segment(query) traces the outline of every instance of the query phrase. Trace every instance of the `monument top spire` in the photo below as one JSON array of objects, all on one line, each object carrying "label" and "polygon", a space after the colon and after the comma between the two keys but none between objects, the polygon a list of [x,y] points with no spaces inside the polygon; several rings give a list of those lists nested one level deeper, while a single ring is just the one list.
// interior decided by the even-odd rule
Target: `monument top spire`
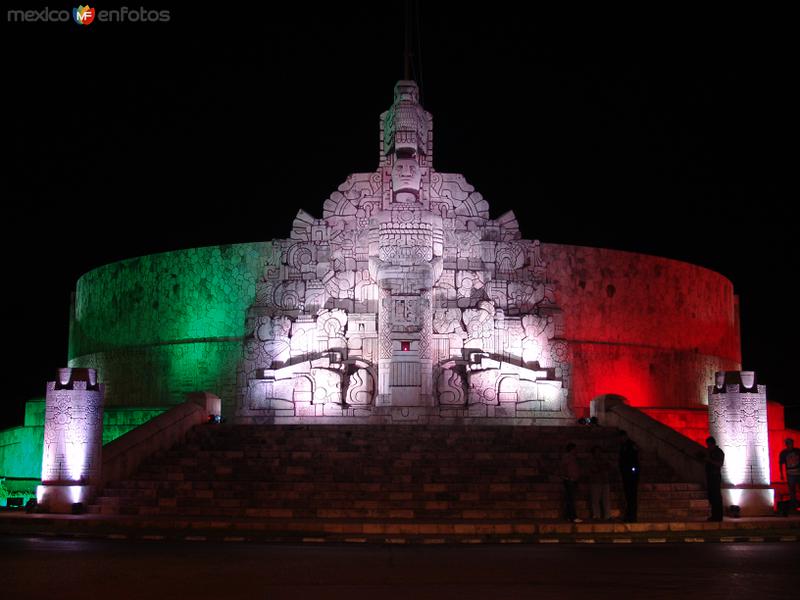
[{"label": "monument top spire", "polygon": [[414,81],[419,84],[419,89],[423,88],[422,65],[421,31],[420,22],[420,11],[419,0],[405,0],[404,5],[404,22],[403,81]]},{"label": "monument top spire", "polygon": [[405,17],[404,40],[404,80],[412,80],[411,67],[411,16],[411,0],[405,0]]},{"label": "monument top spire", "polygon": [[382,157],[392,154],[415,157],[420,155],[430,157],[432,150],[432,116],[419,104],[419,89],[417,83],[412,80],[401,80],[396,83],[394,90],[394,99],[391,107],[381,115],[382,143]]}]

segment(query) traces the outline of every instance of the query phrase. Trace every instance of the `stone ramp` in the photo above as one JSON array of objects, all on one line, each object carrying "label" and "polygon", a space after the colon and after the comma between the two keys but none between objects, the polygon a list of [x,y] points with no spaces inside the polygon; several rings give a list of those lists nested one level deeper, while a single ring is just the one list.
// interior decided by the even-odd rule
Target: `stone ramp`
[{"label": "stone ramp", "polygon": [[[609,460],[616,464],[617,430],[595,427],[428,426],[284,425],[206,425],[194,428],[185,443],[146,462],[131,479],[111,483],[89,509],[93,514],[136,517],[161,517],[177,519],[276,520],[316,523],[323,532],[327,523],[372,521],[410,526],[431,521],[446,527],[489,523],[521,524],[559,519],[563,511],[562,486],[556,469],[564,446],[571,440],[578,445],[579,458],[588,458],[592,446],[600,445]],[[643,482],[640,487],[640,520],[660,522],[702,520],[709,514],[704,492],[699,485],[685,482],[652,455],[642,455]],[[580,485],[577,505],[579,516],[589,518],[588,486]],[[612,507],[622,508],[621,489],[612,484]]]}]

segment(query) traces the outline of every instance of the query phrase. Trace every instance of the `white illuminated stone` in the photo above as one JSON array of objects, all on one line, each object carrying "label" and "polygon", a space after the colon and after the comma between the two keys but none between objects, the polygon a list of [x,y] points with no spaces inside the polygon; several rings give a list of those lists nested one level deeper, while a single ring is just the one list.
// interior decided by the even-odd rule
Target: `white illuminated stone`
[{"label": "white illuminated stone", "polygon": [[715,385],[709,388],[708,402],[709,412],[709,431],[726,455],[722,471],[723,483],[723,496],[727,504],[734,504],[741,507],[743,516],[773,513],[773,492],[770,488],[770,476],[766,387],[762,385],[755,386],[755,373],[751,371],[742,372],[731,371],[716,374]]}]

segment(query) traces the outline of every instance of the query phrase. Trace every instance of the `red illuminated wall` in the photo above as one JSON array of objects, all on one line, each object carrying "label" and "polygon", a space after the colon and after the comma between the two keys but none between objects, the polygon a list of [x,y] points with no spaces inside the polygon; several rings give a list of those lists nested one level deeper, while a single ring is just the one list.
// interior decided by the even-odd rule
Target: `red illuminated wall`
[{"label": "red illuminated wall", "polygon": [[562,245],[543,244],[549,277],[554,280],[557,302],[564,312],[565,336],[571,343],[573,366],[573,404],[577,414],[584,414],[592,398],[609,393],[622,395],[635,407],[696,407],[705,402],[707,386],[713,383],[715,370],[740,370],[741,356],[737,301],[730,281],[721,275],[704,268],[674,260],[613,250]]}]

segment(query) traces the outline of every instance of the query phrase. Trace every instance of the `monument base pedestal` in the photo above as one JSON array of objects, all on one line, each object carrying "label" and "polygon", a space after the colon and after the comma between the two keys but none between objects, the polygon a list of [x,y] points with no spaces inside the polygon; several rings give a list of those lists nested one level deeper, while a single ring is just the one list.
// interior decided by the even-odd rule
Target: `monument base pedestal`
[{"label": "monument base pedestal", "polygon": [[724,512],[728,514],[728,508],[732,505],[740,506],[740,516],[744,517],[763,516],[773,515],[774,511],[774,490],[767,486],[750,486],[746,487],[722,487],[722,492]]},{"label": "monument base pedestal", "polygon": [[72,513],[74,504],[81,503],[86,507],[94,494],[94,486],[64,483],[65,484],[45,484],[37,486],[37,504],[45,511],[51,513]]}]

